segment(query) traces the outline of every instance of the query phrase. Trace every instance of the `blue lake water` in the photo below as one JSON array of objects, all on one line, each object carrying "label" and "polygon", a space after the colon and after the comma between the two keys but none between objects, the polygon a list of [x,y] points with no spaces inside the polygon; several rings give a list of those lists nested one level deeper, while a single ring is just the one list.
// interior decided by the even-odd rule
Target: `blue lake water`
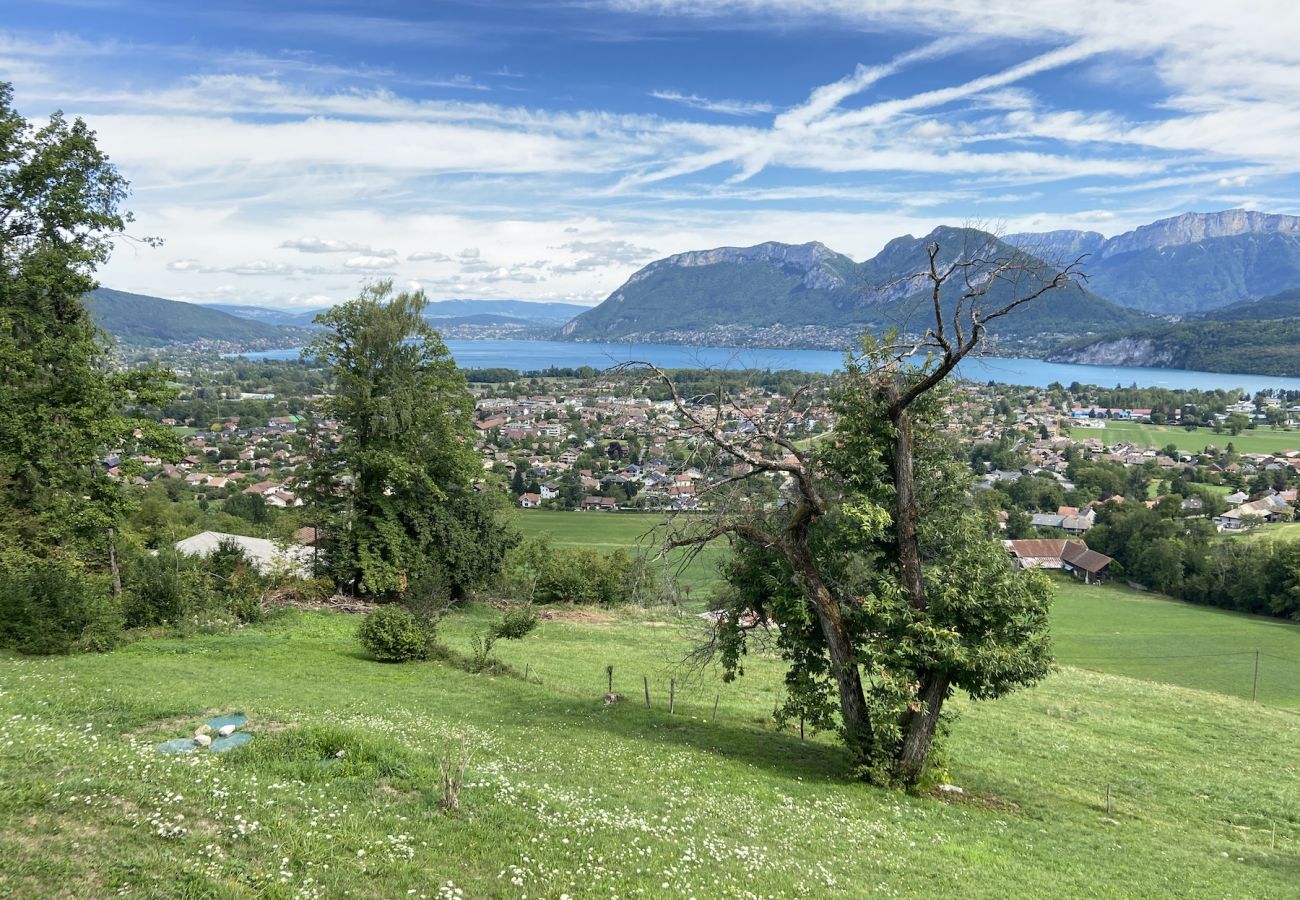
[{"label": "blue lake water", "polygon": [[[646,361],[665,367],[785,369],[827,373],[843,368],[843,353],[831,351],[748,348],[707,348],[649,344],[609,344],[489,339],[445,341],[460,367],[468,368],[508,368],[526,372],[554,367],[571,368],[590,366],[602,369],[633,360]],[[1075,382],[1111,387],[1115,385],[1209,390],[1238,388],[1251,392],[1267,389],[1300,390],[1300,378],[1218,373],[1148,367],[1093,366],[1052,363],[1035,359],[987,357],[965,361],[960,369],[961,376],[973,380],[1043,387],[1055,382],[1066,385]],[[297,348],[241,354],[250,359],[295,359],[300,355]]]}]

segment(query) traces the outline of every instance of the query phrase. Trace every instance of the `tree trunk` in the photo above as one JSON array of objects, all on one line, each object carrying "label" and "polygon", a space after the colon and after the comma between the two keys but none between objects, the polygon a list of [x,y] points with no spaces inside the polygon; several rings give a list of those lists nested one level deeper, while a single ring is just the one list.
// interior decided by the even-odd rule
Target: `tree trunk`
[{"label": "tree trunk", "polygon": [[918,535],[919,501],[916,495],[913,470],[913,439],[912,424],[907,409],[892,413],[891,418],[896,431],[893,459],[893,470],[895,493],[895,533],[900,579],[913,607],[923,611],[927,606],[923,578]]},{"label": "tree trunk", "polygon": [[109,560],[112,582],[112,592],[115,597],[120,596],[122,592],[122,586],[119,568],[115,552],[115,529],[111,527],[108,530],[108,546]]},{"label": "tree trunk", "polygon": [[[913,472],[914,453],[912,425],[906,408],[890,415],[896,430],[893,464],[895,500],[896,546],[901,581],[911,604],[917,610],[927,610],[928,600],[925,591],[918,533],[919,507]],[[895,773],[906,786],[913,786],[921,775],[931,751],[943,704],[949,694],[950,680],[946,672],[932,668],[921,668],[919,672],[918,700],[921,708],[907,711],[902,722],[904,738],[895,762]]]},{"label": "tree trunk", "polygon": [[858,757],[871,739],[871,725],[853,643],[837,602],[817,571],[810,553],[801,541],[796,546],[785,548],[787,557],[803,585],[816,613],[831,661],[831,672],[837,686],[846,742]]},{"label": "tree trunk", "polygon": [[946,673],[930,670],[923,674],[919,697],[921,708],[908,713],[905,724],[905,735],[895,766],[895,772],[904,785],[910,787],[916,784],[924,769],[932,748],[943,704],[949,694],[950,681]]}]

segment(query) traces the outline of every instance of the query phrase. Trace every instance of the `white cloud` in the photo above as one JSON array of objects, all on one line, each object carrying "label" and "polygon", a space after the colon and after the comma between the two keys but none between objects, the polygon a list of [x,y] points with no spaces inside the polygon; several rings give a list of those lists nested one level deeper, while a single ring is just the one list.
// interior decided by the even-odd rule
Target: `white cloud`
[{"label": "white cloud", "polygon": [[377,251],[365,244],[356,242],[327,239],[312,236],[292,239],[283,241],[279,244],[280,248],[297,250],[301,252],[318,254],[331,253],[359,253],[370,255],[395,256],[397,252],[391,250]]},{"label": "white cloud", "polygon": [[363,255],[350,258],[343,264],[347,269],[369,270],[373,271],[393,269],[397,262],[396,255],[390,256]]},{"label": "white cloud", "polygon": [[713,100],[694,94],[683,94],[678,91],[652,91],[650,96],[660,99],[681,104],[695,109],[735,116],[749,116],[775,112],[775,107],[768,103],[736,100]]},{"label": "white cloud", "polygon": [[[950,0],[922,5],[906,0],[608,0],[609,5],[655,15],[744,18],[745,27],[787,28],[793,18],[896,34],[901,52],[891,59],[845,60],[841,78],[803,86],[803,100],[791,106],[710,97],[710,85],[681,84],[652,94],[665,102],[660,116],[556,105],[499,103],[482,91],[426,100],[409,76],[313,60],[48,36],[43,40],[0,34],[0,77],[17,77],[24,112],[61,107],[86,117],[106,150],[134,184],[135,232],[166,237],[164,253],[125,243],[103,275],[107,283],[153,293],[234,291],[276,302],[350,296],[368,273],[383,272],[468,296],[602,297],[653,256],[710,246],[817,239],[862,258],[890,237],[979,214],[1025,227],[1084,225],[1115,231],[1216,197],[1285,205],[1279,181],[1300,172],[1300,3],[1238,0],[1229,11],[1205,0],[1095,0],[1084,12],[1075,0]],[[256,27],[354,35],[359,43],[471,41],[482,36],[430,24],[409,32],[394,18],[270,14]],[[1093,94],[1112,68],[1111,92],[1143,84],[1159,104],[1107,110],[1039,89],[1047,73],[1082,81]],[[187,61],[189,75],[143,83],[136,77],[93,77],[65,60],[129,60],[142,54]],[[910,93],[899,76],[928,67],[930,89]],[[482,77],[494,86],[517,75],[492,61]],[[417,82],[482,87],[451,72]],[[303,266],[305,253],[327,264]]]}]

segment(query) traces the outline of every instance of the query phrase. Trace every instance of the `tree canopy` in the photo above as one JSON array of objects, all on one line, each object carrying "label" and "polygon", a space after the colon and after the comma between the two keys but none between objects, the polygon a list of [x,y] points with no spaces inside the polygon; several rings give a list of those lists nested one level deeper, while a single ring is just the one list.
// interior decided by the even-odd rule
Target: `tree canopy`
[{"label": "tree canopy", "polygon": [[70,122],[56,112],[44,126],[30,125],[12,106],[12,88],[0,83],[0,404],[6,423],[0,431],[0,530],[5,536],[3,553],[12,561],[55,557],[97,565],[112,559],[111,532],[129,503],[118,482],[108,478],[102,460],[111,451],[122,451],[124,474],[130,474],[130,454],[143,452],[166,458],[179,457],[179,444],[167,429],[128,412],[134,405],[158,405],[172,396],[160,371],[115,369],[106,337],[96,329],[85,307],[84,294],[95,286],[94,270],[108,259],[114,239],[122,236],[131,217],[121,209],[128,184],[97,145],[94,133],[79,119]]},{"label": "tree canopy", "polygon": [[335,307],[315,319],[325,329],[308,351],[327,365],[333,379],[332,391],[322,403],[323,414],[341,425],[342,440],[337,448],[324,448],[314,468],[314,496],[329,537],[325,560],[339,584],[376,596],[400,596],[411,582],[425,576],[443,579],[453,596],[461,596],[494,576],[506,551],[518,541],[514,531],[503,523],[496,494],[475,489],[473,478],[482,471],[473,449],[472,427],[473,404],[463,377],[441,338],[422,316],[427,300],[422,292],[394,294],[391,282],[381,282],[364,288],[358,297]]}]

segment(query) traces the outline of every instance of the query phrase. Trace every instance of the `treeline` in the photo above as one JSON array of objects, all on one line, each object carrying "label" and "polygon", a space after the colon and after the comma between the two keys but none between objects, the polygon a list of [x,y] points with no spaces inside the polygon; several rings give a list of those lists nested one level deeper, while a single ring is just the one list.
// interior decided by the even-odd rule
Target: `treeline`
[{"label": "treeline", "polygon": [[1300,620],[1300,541],[1270,540],[1219,536],[1208,517],[1185,517],[1178,495],[1169,495],[1152,508],[1136,503],[1108,504],[1099,512],[1098,523],[1087,533],[1088,546],[1115,559],[1123,577],[1176,598],[1235,611]]}]

